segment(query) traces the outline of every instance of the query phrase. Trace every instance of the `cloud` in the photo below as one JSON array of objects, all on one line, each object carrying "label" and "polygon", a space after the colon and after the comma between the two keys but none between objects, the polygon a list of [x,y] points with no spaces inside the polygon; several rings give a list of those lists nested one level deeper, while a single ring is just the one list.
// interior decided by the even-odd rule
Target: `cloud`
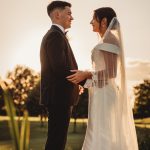
[{"label": "cloud", "polygon": [[128,58],[126,60],[126,69],[127,83],[128,95],[130,99],[134,99],[134,91],[133,93],[134,86],[138,85],[139,83],[143,82],[144,79],[149,79],[150,81],[150,60],[140,60]]},{"label": "cloud", "polygon": [[150,79],[150,61],[148,60],[141,60],[127,59],[126,68],[126,70],[127,80],[132,81],[140,81],[146,79]]}]

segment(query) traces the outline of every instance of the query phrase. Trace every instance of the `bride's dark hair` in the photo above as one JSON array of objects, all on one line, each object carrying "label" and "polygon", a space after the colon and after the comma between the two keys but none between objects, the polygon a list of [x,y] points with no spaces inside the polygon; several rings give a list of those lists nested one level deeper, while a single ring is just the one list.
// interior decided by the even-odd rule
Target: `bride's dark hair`
[{"label": "bride's dark hair", "polygon": [[100,8],[99,8],[95,10],[94,11],[94,15],[97,21],[100,22],[101,22],[102,19],[105,18],[107,19],[107,27],[108,27],[111,21],[115,16],[116,18],[116,14],[115,11],[110,7],[102,7]]}]

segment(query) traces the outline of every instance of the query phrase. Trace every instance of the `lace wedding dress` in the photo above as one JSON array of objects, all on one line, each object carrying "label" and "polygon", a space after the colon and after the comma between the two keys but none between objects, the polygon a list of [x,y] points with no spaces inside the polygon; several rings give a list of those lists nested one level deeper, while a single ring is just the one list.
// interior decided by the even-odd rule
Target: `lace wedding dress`
[{"label": "lace wedding dress", "polygon": [[101,42],[95,46],[95,47],[92,51],[92,57],[93,69],[92,73],[93,75],[91,80],[87,80],[85,87],[89,88],[89,98],[88,121],[86,133],[85,138],[83,145],[82,150],[138,150],[137,141],[134,122],[131,105],[129,99],[128,101],[126,93],[125,76],[124,59],[122,45],[121,41],[120,28],[117,18],[114,18],[111,23],[106,32]]}]

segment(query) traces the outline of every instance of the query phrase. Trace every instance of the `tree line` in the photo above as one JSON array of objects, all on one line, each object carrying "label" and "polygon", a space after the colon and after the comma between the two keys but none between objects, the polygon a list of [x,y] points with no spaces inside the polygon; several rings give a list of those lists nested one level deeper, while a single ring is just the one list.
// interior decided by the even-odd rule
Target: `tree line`
[{"label": "tree line", "polygon": [[[16,108],[16,112],[19,117],[23,114],[24,110],[28,110],[30,116],[41,116],[41,119],[47,116],[47,113],[46,108],[39,104],[40,98],[40,74],[28,67],[24,66],[17,65],[14,69],[13,71],[8,72],[8,73],[4,82],[8,89],[10,94],[12,97],[13,102]],[[133,88],[135,97],[134,110],[133,108],[134,116],[134,117],[139,118],[150,117],[150,80],[144,80],[143,82],[137,85]],[[74,108],[72,115],[73,119],[82,118],[87,118],[88,112],[88,90],[84,88],[84,92],[79,96],[79,101],[78,105]],[[6,115],[6,109],[5,107],[2,88],[0,86],[0,115]]]}]

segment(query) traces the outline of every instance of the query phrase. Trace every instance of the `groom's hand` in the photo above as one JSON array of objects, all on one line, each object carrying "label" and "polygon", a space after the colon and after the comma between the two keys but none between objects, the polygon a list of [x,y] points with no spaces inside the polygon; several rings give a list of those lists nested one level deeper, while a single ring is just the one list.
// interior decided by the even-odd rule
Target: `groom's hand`
[{"label": "groom's hand", "polygon": [[78,70],[69,70],[73,73],[75,73],[71,75],[66,77],[68,81],[73,82],[71,83],[77,84],[86,79],[86,72]]}]

